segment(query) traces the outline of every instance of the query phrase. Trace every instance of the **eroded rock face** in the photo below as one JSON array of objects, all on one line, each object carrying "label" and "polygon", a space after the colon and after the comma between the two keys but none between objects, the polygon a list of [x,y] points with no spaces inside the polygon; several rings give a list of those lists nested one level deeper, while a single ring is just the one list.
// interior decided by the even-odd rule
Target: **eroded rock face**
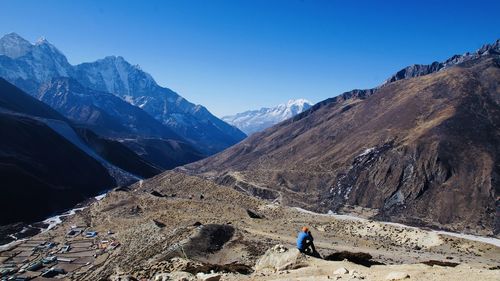
[{"label": "eroded rock face", "polygon": [[342,212],[346,206],[358,206],[373,210],[377,219],[396,221],[414,225],[423,225],[485,235],[497,235],[500,231],[500,211],[496,205],[500,187],[498,182],[500,149],[500,55],[492,51],[484,51],[479,55],[427,75],[395,81],[372,90],[356,90],[317,104],[307,111],[264,132],[252,135],[244,141],[213,157],[186,166],[184,171],[215,178],[217,182],[261,198],[279,201],[283,204],[323,212]]}]

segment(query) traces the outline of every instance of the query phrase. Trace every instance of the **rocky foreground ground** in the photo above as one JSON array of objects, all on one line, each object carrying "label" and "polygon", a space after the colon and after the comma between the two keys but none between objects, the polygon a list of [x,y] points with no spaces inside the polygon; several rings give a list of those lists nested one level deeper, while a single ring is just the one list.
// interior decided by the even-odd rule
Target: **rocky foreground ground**
[{"label": "rocky foreground ground", "polygon": [[[178,173],[169,172],[127,188],[120,188],[111,192],[103,199],[67,218],[53,229],[17,243],[0,253],[2,274],[39,280],[292,280],[500,280],[500,246],[440,234],[430,231],[371,221],[343,219],[301,211],[251,197],[230,188],[217,185],[210,181]],[[305,256],[294,250],[296,233],[303,226],[310,226],[322,259]]]}]

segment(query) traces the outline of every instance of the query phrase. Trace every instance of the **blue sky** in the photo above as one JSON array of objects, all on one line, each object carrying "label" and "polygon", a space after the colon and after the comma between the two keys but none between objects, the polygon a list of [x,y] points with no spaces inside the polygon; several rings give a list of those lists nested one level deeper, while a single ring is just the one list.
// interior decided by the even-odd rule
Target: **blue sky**
[{"label": "blue sky", "polygon": [[374,87],[401,68],[414,63],[429,63],[479,48],[482,44],[492,42],[500,37],[500,1],[420,1],[333,1],[291,0],[283,1],[265,0],[241,1],[237,0],[163,1],[54,1],[0,0],[0,33],[16,32],[32,42],[42,35],[64,52],[72,64],[94,60],[109,55],[121,55],[133,64],[138,64],[155,78],[160,85],[171,88],[192,102],[205,105],[210,111],[219,116],[280,103],[292,98],[304,98],[317,102],[355,88]]}]

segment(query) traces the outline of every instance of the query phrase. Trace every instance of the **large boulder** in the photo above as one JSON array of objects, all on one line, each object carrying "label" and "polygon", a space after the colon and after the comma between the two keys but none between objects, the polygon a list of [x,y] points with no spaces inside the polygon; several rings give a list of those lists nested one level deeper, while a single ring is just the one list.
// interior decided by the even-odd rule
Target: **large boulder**
[{"label": "large boulder", "polygon": [[385,278],[385,280],[392,281],[408,279],[410,278],[410,275],[404,272],[390,272]]},{"label": "large boulder", "polygon": [[219,281],[221,279],[222,275],[217,273],[206,274],[204,273],[198,273],[196,276],[198,280],[203,281]]},{"label": "large boulder", "polygon": [[291,249],[286,248],[282,245],[276,245],[267,251],[257,262],[255,268],[256,271],[268,270],[279,271],[301,268],[302,267],[307,266],[307,256],[301,253],[295,248]]},{"label": "large boulder", "polygon": [[172,280],[181,281],[193,281],[198,279],[192,274],[187,272],[177,271],[179,272],[164,273],[156,274],[153,280],[156,281],[168,281]]}]

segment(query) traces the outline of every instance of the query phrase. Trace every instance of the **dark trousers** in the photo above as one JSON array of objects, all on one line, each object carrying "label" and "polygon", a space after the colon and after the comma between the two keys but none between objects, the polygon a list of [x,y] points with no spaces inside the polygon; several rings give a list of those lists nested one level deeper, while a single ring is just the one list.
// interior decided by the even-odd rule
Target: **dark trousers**
[{"label": "dark trousers", "polygon": [[311,253],[316,253],[316,250],[313,242],[308,240],[305,243],[303,248],[298,250],[302,253],[310,254]]}]

